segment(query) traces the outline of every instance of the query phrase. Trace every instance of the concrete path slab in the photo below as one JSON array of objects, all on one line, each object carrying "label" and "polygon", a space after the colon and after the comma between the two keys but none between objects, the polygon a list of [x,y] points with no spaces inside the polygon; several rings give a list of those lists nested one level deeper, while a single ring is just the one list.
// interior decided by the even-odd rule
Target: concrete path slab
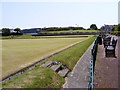
[{"label": "concrete path slab", "polygon": [[61,67],[61,65],[54,65],[50,67],[50,68],[56,72],[58,72]]},{"label": "concrete path slab", "polygon": [[54,63],[51,61],[49,61],[47,62],[46,63],[41,65],[40,67],[47,67],[51,65],[52,64]]},{"label": "concrete path slab", "polygon": [[91,48],[93,47],[93,43],[87,50],[84,54],[79,60],[75,66],[73,70],[70,75],[70,77],[69,75],[67,79],[66,77],[66,82],[63,86],[63,88],[88,88],[89,80],[90,70],[90,66],[91,52]]},{"label": "concrete path slab", "polygon": [[69,72],[70,70],[69,69],[65,69],[60,71],[59,70],[58,74],[63,77],[67,77],[66,76]]},{"label": "concrete path slab", "polygon": [[[118,53],[120,53],[120,49],[119,51],[118,46],[119,48],[118,44],[117,42],[116,51],[115,55],[116,53],[116,58],[114,57],[105,57],[105,50],[103,45],[99,46],[98,49],[98,53],[96,63],[95,70],[94,85],[95,85],[94,88],[118,88],[118,70],[119,66],[118,68],[118,63],[120,60]],[[117,41],[119,42],[120,41],[120,37],[119,39],[117,38],[119,37],[114,36],[114,38],[115,38],[119,40]]]}]

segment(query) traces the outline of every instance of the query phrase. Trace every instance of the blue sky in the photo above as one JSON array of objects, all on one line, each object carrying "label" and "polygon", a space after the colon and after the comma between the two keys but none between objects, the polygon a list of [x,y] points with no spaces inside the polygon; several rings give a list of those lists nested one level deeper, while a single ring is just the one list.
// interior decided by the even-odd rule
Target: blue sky
[{"label": "blue sky", "polygon": [[117,24],[118,22],[118,3],[116,2],[3,2],[1,3],[2,7],[1,12],[2,13],[0,17],[2,17],[1,20],[0,29],[4,27],[13,28],[19,27],[20,28],[34,28],[49,27],[53,27],[57,26],[59,27],[76,26],[78,25],[88,29],[92,23],[93,24],[95,23],[98,27],[99,29],[102,25],[107,24],[111,25],[113,24]]}]

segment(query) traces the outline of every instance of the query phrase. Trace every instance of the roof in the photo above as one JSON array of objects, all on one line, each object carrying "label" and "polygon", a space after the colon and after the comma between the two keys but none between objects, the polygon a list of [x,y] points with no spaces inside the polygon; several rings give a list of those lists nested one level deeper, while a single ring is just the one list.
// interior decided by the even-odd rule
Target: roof
[{"label": "roof", "polygon": [[34,29],[28,29],[20,30],[24,33],[37,33],[42,30],[40,28],[36,28]]}]

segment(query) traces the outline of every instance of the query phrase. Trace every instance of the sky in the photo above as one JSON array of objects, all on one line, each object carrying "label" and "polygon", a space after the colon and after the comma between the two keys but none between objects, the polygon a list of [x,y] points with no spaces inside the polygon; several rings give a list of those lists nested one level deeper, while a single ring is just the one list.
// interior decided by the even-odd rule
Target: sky
[{"label": "sky", "polygon": [[12,0],[13,1],[7,0],[3,1],[3,0],[0,3],[0,29],[3,28],[14,28],[18,27],[22,29],[29,28],[34,28],[53,27],[65,27],[74,26],[74,27],[78,26],[86,28],[86,29],[90,27],[91,24],[96,24],[98,28],[105,24],[111,25],[118,24],[118,1],[114,0],[104,1],[106,0],[101,0],[97,2],[95,0],[87,1],[89,0],[84,1],[72,0],[68,1],[64,0],[60,1],[51,0],[32,1],[33,0],[25,1],[17,1],[19,2]]}]

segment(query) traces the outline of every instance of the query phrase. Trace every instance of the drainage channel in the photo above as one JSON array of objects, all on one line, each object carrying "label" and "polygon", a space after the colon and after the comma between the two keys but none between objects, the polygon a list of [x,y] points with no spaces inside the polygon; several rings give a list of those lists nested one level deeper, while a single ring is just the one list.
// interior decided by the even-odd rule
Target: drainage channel
[{"label": "drainage channel", "polygon": [[1,81],[0,80],[0,84],[3,83],[7,82],[7,81],[11,80],[16,77],[21,75],[28,71],[33,69],[40,64],[44,62],[58,54],[69,48],[70,48],[82,42],[83,41],[85,41],[83,40],[79,42],[78,42],[67,47],[62,50],[59,51],[43,59],[42,60],[35,63],[29,66],[24,68],[21,70],[19,70],[19,71],[12,74],[5,78]]},{"label": "drainage channel", "polygon": [[23,74],[28,71],[33,69],[42,63],[46,61],[51,58],[60,53],[61,52],[57,53],[56,53],[46,58],[45,58],[38,62],[34,64],[23,69],[11,75],[10,75],[1,81],[0,82],[0,83],[4,83],[8,81],[13,79],[14,78]]}]

